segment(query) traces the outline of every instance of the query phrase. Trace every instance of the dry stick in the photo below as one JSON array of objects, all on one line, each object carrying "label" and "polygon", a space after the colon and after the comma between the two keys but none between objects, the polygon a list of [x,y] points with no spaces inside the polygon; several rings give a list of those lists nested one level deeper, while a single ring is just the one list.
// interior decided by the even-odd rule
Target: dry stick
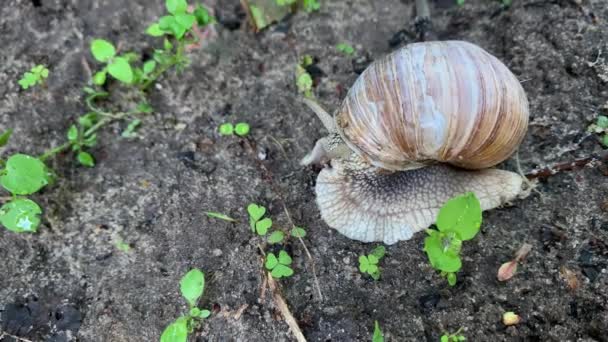
[{"label": "dry stick", "polygon": [[0,331],[0,340],[4,338],[5,337],[10,337],[18,341],[23,342],[33,342],[33,341],[28,339],[19,337],[2,331],[1,333]]},{"label": "dry stick", "polygon": [[584,158],[576,159],[573,161],[563,163],[559,163],[551,166],[539,169],[533,170],[525,175],[529,179],[543,178],[547,178],[556,174],[563,171],[571,171],[580,169],[592,164],[597,163],[601,165],[608,163],[608,152],[604,152],[604,153],[594,156]]},{"label": "dry stick", "polygon": [[266,271],[266,276],[268,283],[268,285],[273,295],[273,298],[283,316],[291,331],[295,337],[298,342],[306,342],[306,340],[294,317],[290,311],[287,304],[281,294],[276,282],[270,273]]},{"label": "dry stick", "polygon": [[[283,194],[281,190],[274,180],[273,176],[269,169],[259,160],[255,154],[256,149],[255,142],[251,140],[247,139],[245,141],[249,149],[249,151],[255,159],[258,165],[262,170],[263,173],[268,180],[272,187],[274,192],[277,194],[280,200],[288,219],[292,227],[296,227],[287,208],[285,200]],[[323,301],[323,295],[321,291],[320,285],[316,273],[316,268],[314,260],[312,256],[304,242],[300,236],[298,236],[298,240],[299,240],[310,262],[312,270],[314,283],[317,290],[320,301]]]}]

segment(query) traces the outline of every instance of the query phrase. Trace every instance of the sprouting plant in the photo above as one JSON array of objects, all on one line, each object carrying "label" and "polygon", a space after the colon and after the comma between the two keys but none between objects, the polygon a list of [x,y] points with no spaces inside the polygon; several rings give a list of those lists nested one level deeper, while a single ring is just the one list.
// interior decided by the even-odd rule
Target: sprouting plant
[{"label": "sprouting plant", "polygon": [[[93,39],[90,50],[95,60],[103,64],[103,68],[92,76],[91,85],[83,88],[88,113],[80,116],[74,124],[70,125],[66,133],[66,143],[50,148],[37,157],[18,153],[10,156],[5,160],[0,158],[0,185],[14,197],[0,208],[0,223],[8,229],[15,232],[36,232],[40,222],[41,208],[33,200],[23,197],[37,192],[47,185],[51,184],[56,175],[43,163],[61,152],[72,150],[78,163],[91,168],[95,165],[95,159],[88,150],[97,145],[97,131],[113,122],[124,122],[128,124],[121,135],[127,138],[135,136],[135,131],[141,124],[140,116],[154,111],[147,102],[145,90],[170,68],[175,67],[179,71],[188,64],[188,58],[185,54],[186,45],[196,41],[196,34],[192,31],[195,25],[202,27],[213,22],[206,9],[198,4],[192,13],[187,13],[187,4],[185,0],[166,0],[166,6],[171,15],[161,18],[157,24],[148,28],[148,33],[154,36],[165,36],[163,48],[155,50],[153,59],[144,61],[139,65],[140,55],[133,53],[119,54],[116,47],[110,42],[102,39]],[[100,88],[107,82],[107,73],[124,85],[118,91],[128,91],[137,102],[134,106],[123,110],[121,104],[111,106],[114,110],[108,110],[99,106],[100,101],[111,97],[110,93]],[[19,83],[24,88],[43,81],[48,75],[48,69],[40,65],[33,68]],[[0,148],[7,143],[11,134],[10,130],[0,135]]]},{"label": "sprouting plant", "polygon": [[480,203],[473,193],[470,192],[463,195],[453,198],[446,202],[440,210],[436,222],[438,230],[430,229],[425,230],[429,236],[425,238],[424,245],[424,249],[427,254],[433,268],[441,272],[442,276],[446,276],[449,284],[453,287],[457,282],[456,274],[461,268],[460,250],[464,241],[473,239],[480,229],[482,219]]},{"label": "sprouting plant", "polygon": [[247,135],[249,133],[250,129],[250,128],[249,124],[242,122],[240,122],[235,125],[231,123],[225,123],[219,126],[218,130],[219,130],[220,135],[228,136],[236,134],[237,135],[242,137]]},{"label": "sprouting plant", "polygon": [[351,55],[354,54],[355,50],[354,49],[350,44],[346,43],[340,43],[336,45],[336,49],[340,52],[341,52],[347,55]]},{"label": "sprouting plant", "polygon": [[358,257],[359,265],[359,269],[361,273],[368,274],[375,280],[379,280],[381,273],[380,269],[378,265],[379,261],[384,257],[385,253],[385,247],[381,245],[374,248],[370,254],[366,255],[362,255]]},{"label": "sprouting plant", "polygon": [[43,65],[39,64],[31,68],[30,72],[25,72],[22,77],[18,82],[22,89],[27,89],[37,84],[43,85],[48,76],[50,71]]},{"label": "sprouting plant", "polygon": [[268,230],[272,225],[272,220],[269,218],[263,218],[266,212],[266,208],[253,203],[248,205],[247,210],[249,215],[249,219],[250,225],[252,232],[256,232],[257,234],[262,236],[267,234]]},{"label": "sprouting plant", "polygon": [[374,326],[374,331],[373,333],[372,342],[384,342],[384,337],[379,325],[378,321],[375,321]]},{"label": "sprouting plant", "polygon": [[319,0],[303,0],[302,5],[305,11],[310,12],[316,11],[320,9],[320,5]]},{"label": "sprouting plant", "polygon": [[189,334],[199,327],[202,320],[209,317],[211,312],[205,309],[200,309],[197,305],[199,298],[203,295],[205,283],[204,273],[198,269],[192,269],[181,278],[180,285],[180,291],[182,295],[188,303],[189,307],[189,312],[185,315],[178,318],[166,328],[161,335],[160,342],[186,342]]},{"label": "sprouting plant", "polygon": [[601,142],[603,146],[608,148],[608,116],[600,115],[597,118],[596,122],[588,127],[588,131],[593,133],[600,134],[601,136]]},{"label": "sprouting plant", "polygon": [[292,262],[291,256],[284,250],[280,250],[278,257],[273,253],[269,253],[266,255],[265,268],[270,271],[273,278],[277,278],[288,277],[293,275],[294,271],[290,266]]},{"label": "sprouting plant", "polygon": [[443,342],[453,342],[466,341],[466,337],[465,336],[461,334],[462,328],[459,328],[456,332],[452,333],[446,332],[442,335],[440,341]]},{"label": "sprouting plant", "polygon": [[131,245],[125,242],[121,239],[118,239],[115,243],[116,248],[119,250],[123,252],[129,252],[131,249]]},{"label": "sprouting plant", "polygon": [[313,84],[313,80],[310,74],[306,71],[306,67],[307,67],[313,64],[313,58],[309,55],[305,55],[302,59],[300,63],[296,67],[296,84],[298,91],[308,98],[312,98],[313,96],[312,90]]}]

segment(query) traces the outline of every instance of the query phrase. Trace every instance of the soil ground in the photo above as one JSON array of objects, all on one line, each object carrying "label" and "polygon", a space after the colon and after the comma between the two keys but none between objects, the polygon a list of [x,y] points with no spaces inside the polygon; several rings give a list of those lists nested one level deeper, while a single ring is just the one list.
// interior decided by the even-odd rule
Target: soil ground
[{"label": "soil ground", "polygon": [[[145,119],[136,139],[119,138],[124,125],[114,125],[100,134],[98,147],[92,149],[98,165],[91,169],[76,166],[70,154],[59,155],[48,164],[60,175],[56,184],[33,197],[46,211],[38,234],[24,235],[0,230],[0,328],[5,332],[35,341],[156,341],[165,326],[187,310],[178,288],[179,278],[193,266],[205,270],[208,279],[202,305],[215,312],[191,341],[289,341],[294,339],[269,296],[261,297],[263,276],[258,245],[263,241],[248,230],[245,206],[252,201],[265,205],[278,226],[288,225],[279,197],[242,140],[218,136],[217,128],[220,123],[244,121],[252,123],[251,139],[267,157],[262,163],[272,174],[296,223],[307,228],[306,244],[313,256],[323,300],[317,296],[311,265],[298,243],[288,246],[294,258],[295,276],[280,281],[283,294],[308,341],[370,341],[375,320],[379,321],[388,341],[437,341],[443,332],[462,328],[469,341],[608,341],[608,185],[605,168],[595,167],[557,174],[540,182],[537,193],[508,207],[485,213],[481,234],[463,247],[464,266],[453,289],[430,267],[422,250],[423,234],[388,247],[382,265],[382,279],[376,282],[358,273],[357,258],[375,246],[351,241],[324,225],[313,200],[316,170],[299,167],[298,161],[324,132],[320,122],[298,100],[293,71],[301,55],[310,54],[318,59],[316,96],[325,107],[334,110],[367,61],[381,57],[399,45],[413,42],[413,0],[321,0],[321,11],[313,13],[300,12],[256,35],[247,27],[237,1],[218,1],[213,5],[219,20],[217,34],[204,48],[191,53],[192,64],[181,74],[169,73],[149,95],[155,112]],[[465,0],[463,7],[444,0],[431,2],[436,39],[464,39],[480,45],[506,63],[522,82],[531,103],[531,124],[518,156],[524,171],[601,152],[597,137],[585,131],[598,114],[608,112],[608,2],[604,0],[513,1],[513,6],[503,11],[499,1]],[[0,129],[15,128],[13,139],[2,154],[20,152],[37,155],[50,146],[62,144],[68,126],[85,111],[81,89],[88,79],[81,59],[94,66],[87,49],[92,38],[106,38],[126,49],[148,53],[159,42],[142,34],[146,27],[165,12],[162,0],[3,0],[0,10]],[[497,269],[525,241],[534,247],[513,280],[503,283],[496,281]],[[38,62],[48,65],[51,72],[47,88],[21,91],[16,82],[22,73]],[[518,326],[506,327],[500,321],[504,311],[516,311],[524,319]],[[235,224],[208,218],[204,211],[219,211],[243,221]],[[336,51],[336,43],[352,42],[359,57],[350,57]],[[579,287],[571,289],[561,275],[565,267],[576,275]],[[120,239],[131,245],[129,253],[115,248]],[[511,160],[500,167],[516,169]]]}]

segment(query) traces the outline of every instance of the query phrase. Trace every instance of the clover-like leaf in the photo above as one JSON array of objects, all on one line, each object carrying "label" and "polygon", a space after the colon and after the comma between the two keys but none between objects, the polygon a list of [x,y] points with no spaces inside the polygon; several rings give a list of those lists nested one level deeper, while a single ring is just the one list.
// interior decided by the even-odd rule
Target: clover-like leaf
[{"label": "clover-like leaf", "polygon": [[263,217],[266,212],[266,208],[253,203],[248,205],[247,209],[248,213],[253,220],[257,222],[258,221]]},{"label": "clover-like leaf", "polygon": [[284,238],[284,233],[281,231],[275,231],[269,236],[268,241],[268,242],[273,244],[282,242]]},{"label": "clover-like leaf", "polygon": [[268,253],[266,257],[265,265],[266,269],[271,270],[275,268],[279,263],[278,259],[277,258],[274,253]]},{"label": "clover-like leaf", "polygon": [[371,254],[367,256],[367,257],[369,264],[374,265],[378,264],[379,260],[375,255]]},{"label": "clover-like leaf", "polygon": [[169,13],[174,14],[178,14],[186,12],[187,8],[187,4],[186,0],[166,0],[166,8]]},{"label": "clover-like leaf", "polygon": [[42,212],[40,207],[33,201],[29,199],[18,198],[6,203],[0,208],[0,223],[5,226],[8,230],[19,233],[26,232],[36,232],[40,222],[39,216]]},{"label": "clover-like leaf", "polygon": [[108,62],[111,58],[115,56],[116,52],[115,48],[113,44],[105,40],[101,39],[94,39],[91,44],[91,52],[96,60],[100,62]]},{"label": "clover-like leaf", "polygon": [[268,230],[272,225],[272,220],[269,218],[265,218],[255,223],[255,229],[258,235],[265,235],[268,231]]},{"label": "clover-like leaf", "polygon": [[380,245],[376,247],[375,247],[371,254],[372,255],[379,259],[383,258],[386,252],[386,248],[384,246]]},{"label": "clover-like leaf", "polygon": [[291,235],[294,237],[299,238],[304,238],[306,235],[306,230],[300,227],[294,226],[294,227],[291,231]]},{"label": "clover-like leaf", "polygon": [[249,133],[250,129],[250,128],[249,124],[242,122],[238,123],[237,123],[234,128],[234,132],[239,136],[245,136]]},{"label": "clover-like leaf", "polygon": [[285,265],[289,265],[292,263],[292,259],[286,251],[282,250],[279,253],[279,257],[278,259],[279,263]]},{"label": "clover-like leaf", "polygon": [[11,193],[19,195],[27,195],[36,192],[51,182],[52,178],[50,172],[41,160],[24,154],[14,154],[7,160],[5,168],[0,176],[0,184]]},{"label": "clover-like leaf", "polygon": [[367,273],[369,265],[369,262],[367,257],[368,256],[362,255],[358,257],[359,264],[359,268],[360,272],[365,273]]},{"label": "clover-like leaf", "polygon": [[196,303],[203,293],[204,289],[205,282],[204,275],[202,271],[198,269],[193,269],[185,274],[182,278],[180,282],[180,290],[183,297],[187,300],[191,307],[196,306]]},{"label": "clover-like leaf", "polygon": [[229,136],[229,135],[233,135],[234,131],[234,127],[233,124],[229,123],[225,123],[219,126],[219,131],[220,135]]},{"label": "clover-like leaf", "polygon": [[282,264],[278,264],[277,266],[272,269],[271,274],[274,278],[288,277],[294,274],[293,269],[292,269],[288,266]]}]

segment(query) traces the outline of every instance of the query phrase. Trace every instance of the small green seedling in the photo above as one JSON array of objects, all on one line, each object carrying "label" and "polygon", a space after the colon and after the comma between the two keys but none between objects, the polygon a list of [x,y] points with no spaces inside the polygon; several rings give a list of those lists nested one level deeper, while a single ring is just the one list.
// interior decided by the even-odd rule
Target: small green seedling
[{"label": "small green seedling", "polygon": [[272,225],[272,220],[269,218],[263,218],[266,212],[266,208],[253,203],[248,205],[247,210],[249,215],[249,219],[250,225],[252,232],[256,232],[260,236],[266,235],[269,229]]},{"label": "small green seedling", "polygon": [[135,132],[137,129],[141,124],[141,120],[139,119],[132,119],[128,124],[126,128],[121,134],[122,137],[127,138],[132,138],[138,136]]},{"label": "small green seedling", "polygon": [[368,274],[375,280],[379,280],[381,273],[380,269],[378,265],[379,261],[384,257],[385,253],[385,246],[378,246],[368,255],[363,255],[359,256],[359,269],[361,273]]},{"label": "small green seedling", "polygon": [[98,62],[105,63],[105,67],[93,76],[93,82],[97,85],[103,85],[106,81],[106,76],[108,73],[116,79],[126,84],[131,84],[133,81],[133,70],[129,62],[129,55],[116,56],[116,49],[113,44],[108,41],[101,39],[96,39],[92,41],[90,49],[93,56]]},{"label": "small green seedling", "polygon": [[32,67],[30,71],[23,74],[22,78],[18,82],[22,89],[26,90],[31,87],[37,85],[35,84],[43,85],[49,74],[49,70],[43,65],[37,65]]},{"label": "small green seedling", "polygon": [[313,80],[310,74],[306,71],[306,67],[307,67],[313,64],[313,58],[309,55],[304,55],[300,63],[296,67],[296,84],[298,91],[308,98],[314,98],[312,91],[313,85]]},{"label": "small green seedling", "polygon": [[212,218],[215,218],[220,219],[226,221],[232,222],[236,222],[238,221],[224,214],[216,212],[206,212],[206,215]]},{"label": "small green seedling", "polygon": [[462,242],[473,239],[479,231],[482,219],[480,203],[473,193],[470,192],[463,195],[453,198],[446,202],[439,212],[436,224],[438,230],[428,229],[426,231],[429,236],[426,237],[424,243],[424,249],[427,254],[432,267],[441,272],[443,276],[447,277],[448,282],[452,287],[457,283],[456,274],[461,268],[460,250],[462,246]]},{"label": "small green seedling", "polygon": [[202,320],[209,317],[211,312],[205,309],[200,309],[197,305],[199,298],[203,295],[205,283],[204,274],[200,269],[192,269],[181,278],[180,285],[180,290],[182,295],[189,304],[189,312],[185,315],[180,317],[168,326],[161,335],[160,342],[187,342],[188,334],[199,328]]},{"label": "small green seedling", "polygon": [[374,326],[374,331],[373,333],[372,342],[384,342],[384,337],[379,325],[378,321],[375,321]]},{"label": "small green seedling", "polygon": [[125,242],[121,239],[118,239],[115,244],[116,248],[121,251],[126,253],[130,251],[131,249],[131,245]]},{"label": "small green seedling", "polygon": [[302,5],[305,11],[310,12],[317,11],[320,9],[320,5],[319,0],[303,0]]},{"label": "small green seedling", "polygon": [[601,137],[600,140],[603,146],[608,148],[608,117],[603,115],[598,115],[596,123],[592,124],[588,127],[588,131],[593,133],[600,134]]},{"label": "small green seedling", "polygon": [[347,55],[353,55],[355,51],[353,47],[349,44],[345,43],[340,43],[336,45],[336,49],[340,52],[341,52]]},{"label": "small green seedling", "polygon": [[270,271],[273,278],[277,278],[288,277],[293,275],[294,271],[290,266],[292,262],[292,259],[288,253],[284,250],[280,250],[278,258],[274,253],[269,253],[266,255],[265,268]]},{"label": "small green seedling", "polygon": [[227,136],[233,135],[235,134],[242,137],[246,136],[249,132],[250,128],[249,124],[242,122],[240,122],[235,125],[231,123],[225,123],[219,126],[218,130],[219,130],[220,135]]},{"label": "small green seedling", "polygon": [[451,334],[447,332],[442,335],[440,341],[443,342],[455,342],[466,341],[466,337],[461,334],[462,328],[459,328],[456,332]]}]

